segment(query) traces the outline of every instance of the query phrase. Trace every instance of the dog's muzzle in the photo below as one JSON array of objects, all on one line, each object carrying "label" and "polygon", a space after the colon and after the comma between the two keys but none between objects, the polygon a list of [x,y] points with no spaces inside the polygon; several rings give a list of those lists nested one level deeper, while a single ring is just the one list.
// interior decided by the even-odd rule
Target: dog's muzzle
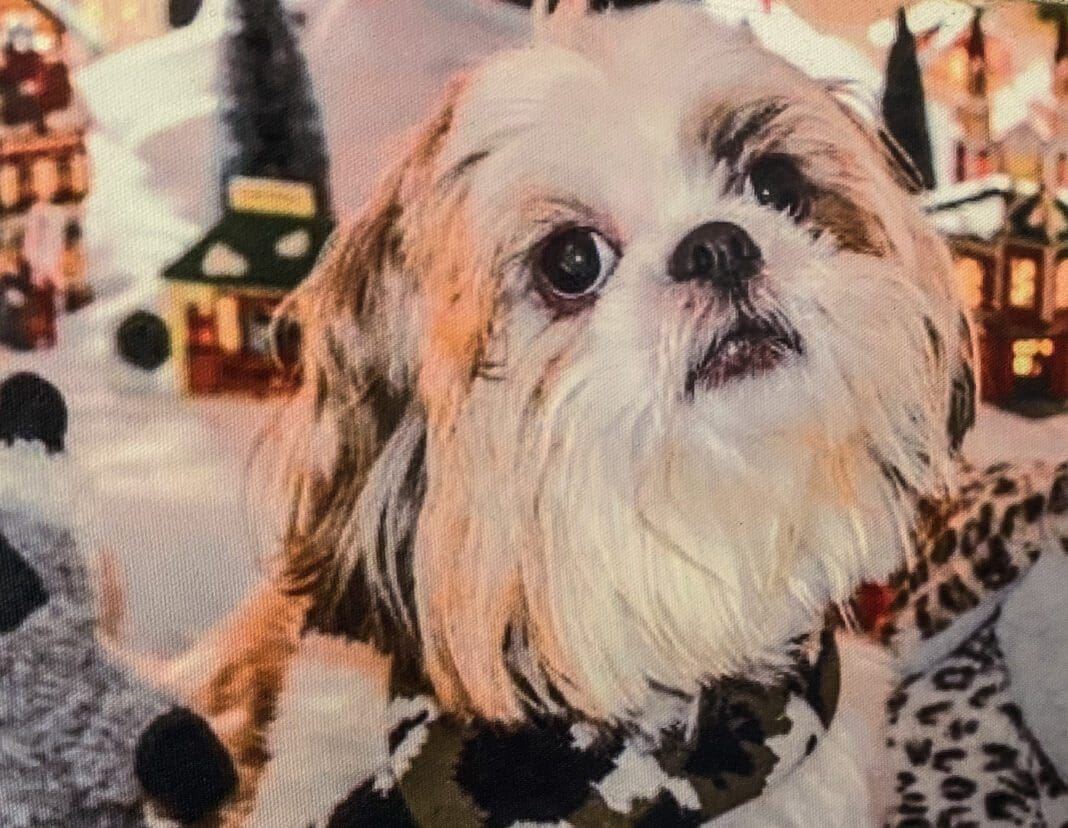
[{"label": "dog's muzzle", "polygon": [[739,312],[735,322],[723,333],[715,337],[700,359],[688,371],[685,383],[685,395],[691,399],[697,390],[713,391],[734,380],[756,377],[773,370],[789,358],[803,355],[804,351],[800,335],[781,318],[757,316],[746,312]]}]

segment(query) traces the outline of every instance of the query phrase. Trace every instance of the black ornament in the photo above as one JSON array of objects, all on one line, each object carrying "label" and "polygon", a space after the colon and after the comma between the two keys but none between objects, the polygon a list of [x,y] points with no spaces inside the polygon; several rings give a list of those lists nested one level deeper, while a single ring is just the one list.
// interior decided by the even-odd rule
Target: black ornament
[{"label": "black ornament", "polygon": [[205,720],[188,709],[176,708],[154,720],[141,735],[135,749],[134,761],[135,773],[146,794],[169,818],[186,823],[201,819],[215,811],[236,789],[238,780],[235,765],[229,754]]},{"label": "black ornament", "polygon": [[146,371],[154,371],[164,364],[171,355],[170,335],[165,323],[161,318],[147,311],[136,311],[126,318],[121,324],[116,334],[116,344],[118,352],[127,363]]},{"label": "black ornament", "polygon": [[0,444],[11,445],[15,440],[40,441],[51,452],[62,452],[68,423],[68,412],[63,396],[55,386],[37,374],[19,371],[0,384]]}]

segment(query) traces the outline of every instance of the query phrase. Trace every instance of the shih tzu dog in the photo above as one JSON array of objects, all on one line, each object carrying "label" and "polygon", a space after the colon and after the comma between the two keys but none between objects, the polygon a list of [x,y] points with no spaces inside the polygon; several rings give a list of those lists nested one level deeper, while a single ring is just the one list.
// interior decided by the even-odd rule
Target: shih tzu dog
[{"label": "shih tzu dog", "polygon": [[911,178],[899,152],[840,87],[815,80],[761,48],[746,29],[722,25],[700,8],[671,2],[598,16],[565,0],[538,15],[533,45],[499,55],[457,80],[360,219],[341,230],[287,308],[303,325],[304,386],[278,433],[286,459],[285,576],[315,630],[364,642],[388,657],[389,761],[361,789],[349,813],[387,814],[401,824],[695,824],[713,817],[740,824],[771,824],[785,813],[806,824],[849,824],[875,812],[865,764],[872,756],[856,701],[881,707],[889,682],[856,646],[838,646],[826,630],[828,608],[844,606],[861,581],[883,579],[904,561],[918,499],[942,497],[952,483],[954,454],[971,412],[970,342],[947,251],[907,192]]}]

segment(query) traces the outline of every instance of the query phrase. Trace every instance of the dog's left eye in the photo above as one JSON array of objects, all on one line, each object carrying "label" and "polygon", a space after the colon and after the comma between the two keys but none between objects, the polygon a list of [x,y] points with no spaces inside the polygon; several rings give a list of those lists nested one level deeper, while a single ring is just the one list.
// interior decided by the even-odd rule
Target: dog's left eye
[{"label": "dog's left eye", "polygon": [[786,212],[797,220],[807,216],[811,206],[809,189],[795,161],[785,155],[769,155],[755,161],[749,173],[749,180],[758,201],[780,212]]},{"label": "dog's left eye", "polygon": [[575,300],[593,296],[602,286],[617,264],[618,255],[610,243],[601,235],[590,228],[570,227],[554,233],[542,242],[534,258],[533,267],[541,290],[564,300]]}]

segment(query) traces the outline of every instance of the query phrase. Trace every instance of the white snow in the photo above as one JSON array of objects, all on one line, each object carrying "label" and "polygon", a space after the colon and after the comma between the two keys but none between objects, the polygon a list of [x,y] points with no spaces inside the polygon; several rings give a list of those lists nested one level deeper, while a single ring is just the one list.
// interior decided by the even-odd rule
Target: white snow
[{"label": "white snow", "polygon": [[946,185],[922,197],[932,222],[941,232],[948,235],[971,236],[986,240],[992,239],[1004,226],[1010,197],[1017,193],[1028,195],[1037,190],[1025,182],[1016,182],[1006,174],[994,173],[979,179]]},{"label": "white snow", "polygon": [[245,276],[248,272],[250,267],[248,260],[228,245],[218,241],[210,247],[203,257],[201,269],[205,275],[215,277],[230,277],[237,278]]},{"label": "white snow", "polygon": [[[937,33],[925,51],[925,55],[937,54],[954,43],[957,39],[970,25],[974,15],[974,6],[962,0],[921,0],[906,9],[906,20],[910,30],[917,34],[937,28]],[[881,49],[888,49],[893,42],[896,35],[896,19],[892,17],[877,21],[868,28],[868,39],[871,44]]]},{"label": "white snow", "polygon": [[1004,226],[1006,215],[1006,201],[1000,194],[991,194],[981,199],[945,209],[939,210],[929,213],[930,220],[939,231],[946,235],[969,236],[991,241]]},{"label": "white snow", "polygon": [[828,80],[847,80],[855,83],[862,94],[873,96],[882,85],[881,73],[862,51],[848,42],[824,33],[783,2],[775,0],[765,12],[762,0],[704,0],[712,15],[727,22],[748,25],[764,46],[780,55],[813,77]]},{"label": "white snow", "polygon": [[934,192],[928,193],[923,196],[925,204],[929,207],[947,203],[971,199],[984,193],[994,191],[1002,193],[1009,193],[1013,191],[1014,181],[1009,175],[1002,173],[992,173],[981,178],[944,185]]},{"label": "white snow", "polygon": [[1051,87],[1052,81],[1052,55],[1042,55],[1028,64],[1026,68],[1015,75],[1010,82],[993,93],[991,97],[991,127],[995,137],[999,137],[1009,130],[1025,121],[1030,116],[1033,105],[1042,103],[1051,104],[1053,100]]}]

